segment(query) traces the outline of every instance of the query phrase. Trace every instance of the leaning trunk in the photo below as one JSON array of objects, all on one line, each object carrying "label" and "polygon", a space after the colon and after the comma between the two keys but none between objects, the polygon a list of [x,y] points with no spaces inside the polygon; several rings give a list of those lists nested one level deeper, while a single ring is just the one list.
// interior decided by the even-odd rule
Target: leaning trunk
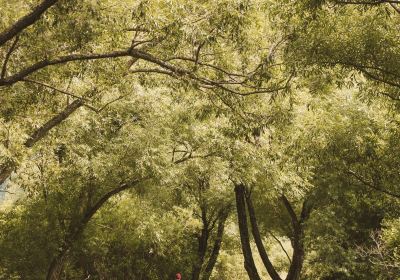
[{"label": "leaning trunk", "polygon": [[279,275],[275,269],[268,256],[262,241],[257,222],[254,209],[250,195],[246,195],[247,206],[248,208],[252,232],[255,242],[261,258],[266,269],[272,280],[281,280],[280,276]]},{"label": "leaning trunk", "polygon": [[244,259],[244,266],[250,279],[251,280],[261,280],[256,267],[254,261],[250,244],[250,240],[248,230],[246,209],[245,200],[245,188],[243,184],[240,184],[235,186],[236,205],[237,209],[238,220],[241,243]]},{"label": "leaning trunk", "polygon": [[50,265],[46,279],[47,280],[58,280],[63,270],[63,268],[69,252],[76,241],[80,236],[84,230],[86,226],[91,219],[108,199],[117,194],[123,191],[136,185],[141,181],[137,180],[133,180],[132,182],[120,185],[120,186],[110,191],[101,197],[92,207],[87,210],[80,221],[76,224],[71,225],[68,234],[65,239],[61,250],[57,256],[53,260]]}]

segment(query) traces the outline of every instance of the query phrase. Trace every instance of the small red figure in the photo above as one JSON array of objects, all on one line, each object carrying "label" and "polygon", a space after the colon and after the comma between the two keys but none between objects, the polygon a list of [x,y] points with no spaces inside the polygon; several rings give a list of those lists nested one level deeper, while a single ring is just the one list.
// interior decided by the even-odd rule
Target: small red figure
[{"label": "small red figure", "polygon": [[182,274],[178,273],[176,275],[176,280],[181,280],[181,275]]}]

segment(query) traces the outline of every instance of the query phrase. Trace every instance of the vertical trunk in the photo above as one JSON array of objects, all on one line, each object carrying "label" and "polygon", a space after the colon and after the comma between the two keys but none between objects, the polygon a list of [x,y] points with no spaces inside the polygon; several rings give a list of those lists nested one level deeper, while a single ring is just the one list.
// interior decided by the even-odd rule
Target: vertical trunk
[{"label": "vertical trunk", "polygon": [[261,280],[256,267],[254,261],[250,244],[250,240],[248,230],[246,209],[245,200],[245,186],[242,184],[240,184],[235,186],[236,205],[237,209],[238,220],[241,242],[244,259],[244,266],[249,276],[250,280]]},{"label": "vertical trunk", "polygon": [[204,260],[207,250],[208,241],[209,233],[209,225],[207,219],[207,212],[205,207],[202,207],[202,216],[203,228],[202,228],[200,236],[198,238],[198,250],[195,262],[193,267],[192,274],[192,280],[199,280],[200,278],[200,274],[203,266]]},{"label": "vertical trunk", "polygon": [[283,194],[281,199],[291,219],[293,230],[293,234],[292,243],[293,249],[292,262],[290,266],[286,280],[300,280],[301,271],[303,266],[304,258],[303,231],[302,224],[308,216],[309,210],[305,202],[304,202],[301,215],[299,220],[293,208],[287,198]]},{"label": "vertical trunk", "polygon": [[70,246],[67,246],[62,248],[60,253],[54,258],[50,265],[47,275],[46,280],[56,280],[60,279],[64,265],[65,261],[66,261]]},{"label": "vertical trunk", "polygon": [[223,211],[223,212],[220,217],[218,223],[218,227],[216,237],[212,251],[208,261],[202,277],[202,280],[209,280],[210,277],[217,260],[219,253],[221,247],[224,230],[226,220],[228,216],[228,211]]},{"label": "vertical trunk", "polygon": [[279,275],[275,269],[268,256],[262,241],[257,222],[254,209],[250,195],[246,195],[246,198],[247,204],[250,220],[252,231],[253,236],[258,250],[261,258],[266,269],[272,280],[281,280],[280,276]]}]

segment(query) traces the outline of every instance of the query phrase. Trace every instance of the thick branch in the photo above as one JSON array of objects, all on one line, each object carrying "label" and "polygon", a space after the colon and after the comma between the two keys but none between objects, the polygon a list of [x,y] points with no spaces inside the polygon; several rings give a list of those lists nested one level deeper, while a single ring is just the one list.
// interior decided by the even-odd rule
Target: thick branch
[{"label": "thick branch", "polygon": [[37,21],[43,13],[57,2],[57,0],[44,0],[29,13],[21,18],[11,26],[7,28],[7,29],[0,33],[0,46],[4,45],[7,41],[11,39],[25,29]]},{"label": "thick branch", "polygon": [[40,140],[53,128],[58,125],[84,104],[85,103],[81,100],[79,99],[74,101],[70,104],[62,111],[55,116],[39,128],[33,132],[26,142],[24,144],[26,147],[31,148],[34,144]]},{"label": "thick branch", "polygon": [[51,59],[45,59],[23,69],[17,73],[5,78],[0,80],[0,86],[12,85],[17,82],[22,80],[29,75],[39,70],[49,66],[66,63],[74,61],[83,61],[92,60],[130,56],[130,49],[100,54],[74,54],[63,56],[57,58]]}]

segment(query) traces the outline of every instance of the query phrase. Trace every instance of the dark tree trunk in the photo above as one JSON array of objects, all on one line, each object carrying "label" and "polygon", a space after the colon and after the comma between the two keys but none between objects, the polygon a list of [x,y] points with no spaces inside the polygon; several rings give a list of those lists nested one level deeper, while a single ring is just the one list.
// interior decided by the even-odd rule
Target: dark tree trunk
[{"label": "dark tree trunk", "polygon": [[207,250],[209,234],[209,224],[207,218],[207,213],[206,206],[203,206],[201,210],[202,212],[202,218],[203,228],[202,228],[200,236],[198,238],[198,249],[196,259],[193,267],[192,274],[192,280],[199,280],[200,278],[200,274],[203,266],[204,260]]},{"label": "dark tree trunk", "polygon": [[69,232],[64,241],[64,243],[60,251],[51,263],[47,275],[46,280],[59,280],[66,260],[69,252],[76,241],[80,236],[84,230],[86,226],[90,220],[97,212],[108,199],[117,194],[123,191],[136,185],[141,181],[138,180],[133,180],[132,182],[124,184],[112,190],[104,195],[91,207],[86,211],[81,220],[77,223],[71,225],[68,231]]},{"label": "dark tree trunk", "polygon": [[309,214],[309,208],[306,200],[303,204],[302,211],[300,216],[300,220],[298,219],[296,214],[288,199],[283,195],[282,195],[281,199],[291,219],[292,226],[293,230],[292,244],[293,248],[292,262],[290,266],[286,280],[300,280],[301,271],[303,266],[304,258],[303,229],[303,222],[308,218]]},{"label": "dark tree trunk", "polygon": [[262,242],[262,239],[259,230],[255,213],[250,194],[249,193],[246,197],[247,204],[250,220],[252,231],[253,236],[258,250],[261,258],[266,269],[272,280],[281,280],[280,276],[279,275],[275,269],[268,256],[264,246]]},{"label": "dark tree trunk", "polygon": [[242,248],[244,259],[244,266],[250,279],[251,280],[261,280],[256,267],[254,261],[250,244],[250,240],[248,230],[246,209],[245,200],[245,187],[242,183],[235,186],[236,205],[237,209],[238,221],[240,235]]},{"label": "dark tree trunk", "polygon": [[50,265],[46,279],[47,280],[56,280],[60,279],[64,265],[65,261],[66,260],[68,255],[69,249],[70,245],[62,248],[60,253],[54,258]]},{"label": "dark tree trunk", "polygon": [[216,237],[211,254],[208,261],[202,277],[202,280],[209,280],[210,277],[219,255],[220,250],[222,242],[225,224],[226,220],[228,216],[228,211],[222,211],[220,218],[219,216],[218,227]]}]

